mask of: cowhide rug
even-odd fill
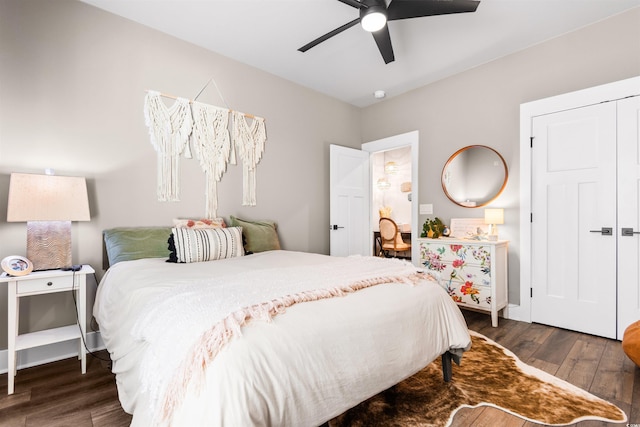
[[[585,420],[599,420],[624,423],[627,419],[626,414],[616,406],[545,372],[522,362],[510,351],[480,334],[472,332],[472,349],[464,354],[461,367],[453,365],[453,380],[449,383],[444,383],[439,359],[413,376],[362,403],[329,422],[330,427],[353,426],[450,426],[456,411],[465,407],[492,406],[532,422],[548,425],[566,425]]]

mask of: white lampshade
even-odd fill
[[[12,222],[39,221],[86,221],[90,219],[86,182],[84,177],[76,177],[12,173],[10,179],[10,184],[8,200],[7,221]]]
[[[501,208],[496,208],[492,209],[484,209],[485,216],[484,220],[485,224],[491,224],[493,225],[504,224],[504,210]]]
[[[7,214],[7,222],[27,222],[27,258],[34,264],[34,270],[45,270],[71,266],[71,221],[89,221],[90,217],[86,182],[84,177],[74,177],[32,174],[12,173],[10,179]]]

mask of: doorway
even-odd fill
[[[373,154],[406,147],[410,147],[411,179],[411,195],[418,195],[418,131],[410,132],[362,144],[361,150],[346,147],[331,145],[330,150],[330,252],[331,256],[373,255],[374,223],[377,227],[380,214],[376,211],[374,216],[371,200],[372,185],[371,165]],[[416,240],[419,235],[418,220],[417,197],[411,197],[410,208],[410,225],[405,226],[410,229],[411,249],[411,259],[416,266],[419,261],[419,250]]]
[[[371,222],[373,237],[372,242],[374,255],[378,255],[382,251],[378,220],[382,217],[391,218],[396,224],[405,243],[411,243],[412,176],[411,163],[411,145],[389,150],[375,152],[371,154]],[[411,252],[406,253],[398,253],[397,256],[406,259],[411,259]]]
[[[411,259],[415,266],[419,264],[419,248],[416,240],[419,236],[418,207],[417,199],[419,183],[418,175],[419,171],[418,163],[419,159],[419,131],[413,131],[362,144],[362,150],[370,153],[371,166],[370,214],[366,221],[370,224],[368,238],[371,254],[376,255],[374,248],[374,234],[378,229],[380,214],[379,209],[384,206],[391,205],[393,219],[402,224],[405,239],[411,242]],[[390,162],[395,162],[399,170],[394,174],[384,172],[384,166]],[[377,186],[378,180],[385,177],[391,185],[386,191]]]

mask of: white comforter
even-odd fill
[[[270,322],[252,320],[242,330],[242,336],[233,338],[207,366],[203,387],[188,386],[170,420],[171,425],[198,426],[213,425],[236,426],[268,425],[281,426],[310,426],[319,425],[358,403],[415,373],[448,349],[463,349],[469,346],[470,338],[462,315],[445,291],[432,281],[424,280],[415,285],[404,283],[379,284],[347,295],[292,305]],[[149,388],[148,367],[153,366],[161,380],[150,384],[164,384],[175,375],[175,364],[157,365],[159,356],[167,346],[166,340],[146,339],[145,320],[151,330],[159,320],[149,315],[149,305],[159,306],[159,295],[174,295],[177,288],[191,286],[196,282],[254,271],[293,268],[326,264],[344,266],[343,259],[297,252],[271,251],[233,259],[191,264],[170,264],[159,258],[121,262],[110,268],[100,284],[94,310],[104,340],[114,362],[113,367],[123,408],[134,415],[132,426],[148,426],[159,422],[157,389]],[[171,360],[191,347],[176,339],[176,345],[170,347]]]

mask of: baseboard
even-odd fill
[[[78,340],[68,341],[22,350],[17,353],[17,363],[18,369],[26,368],[73,357],[78,355]],[[99,332],[92,332],[87,334],[86,341],[87,346],[90,351],[97,351],[105,348]],[[8,372],[8,350],[2,350],[0,353],[0,375]]]
[[[527,306],[526,308],[521,305],[509,304],[505,309],[503,313],[504,317],[508,319],[526,322],[527,323],[531,323],[530,313]]]

